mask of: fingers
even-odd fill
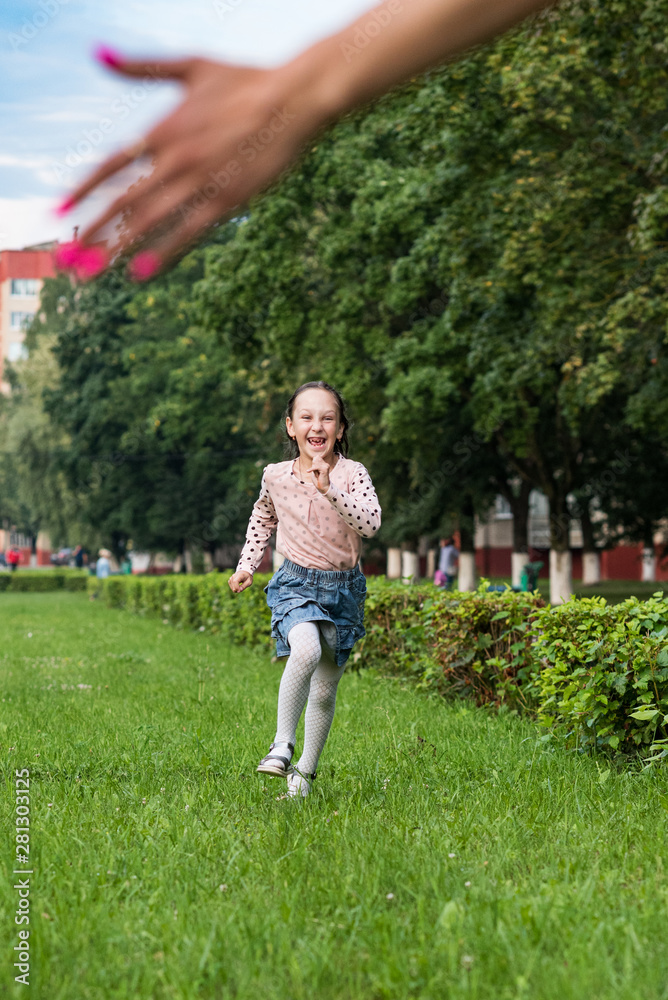
[[[99,166],[78,188],[73,191],[57,210],[58,214],[64,214],[85,197],[95,188],[118,171],[133,161],[134,157],[132,150],[121,150],[110,157]],[[87,230],[89,234],[97,230],[104,224],[99,219]],[[116,202],[123,202],[129,197],[126,192]],[[108,209],[104,214],[105,220],[113,216],[114,212],[110,215]]]
[[[237,206],[232,206],[227,210],[216,201],[208,202],[203,208],[197,209],[191,207],[180,199],[175,199],[174,204],[170,202],[174,220],[174,227],[162,237],[151,243],[151,276],[185,254],[192,244],[209,228],[218,221],[224,221],[232,215]],[[167,214],[164,203],[149,213],[137,217],[132,223],[130,235],[134,232],[141,234],[148,231]],[[131,272],[135,272],[134,261],[130,263]],[[136,278],[140,279],[138,274],[132,274]]]
[[[95,54],[97,59],[116,71],[125,75],[142,78],[151,77],[157,79],[174,79],[186,82],[200,60],[194,58],[150,61],[128,60],[109,48],[102,46],[97,49]],[[102,163],[57,209],[57,214],[64,214],[85,197],[94,189],[114,174],[125,167],[139,156],[152,153],[151,141],[141,141],[135,145],[114,154]]]
[[[252,575],[244,571],[234,574],[227,580],[231,590],[235,593],[239,593],[251,586],[253,579]]]
[[[172,79],[186,81],[197,61],[193,58],[181,59],[153,59],[149,61],[145,60],[129,59],[110,47],[99,45],[94,52],[94,58],[109,68],[124,75],[143,78],[150,77],[158,79]]]

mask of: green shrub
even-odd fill
[[[0,592],[46,592],[65,589],[69,591],[86,591],[87,575],[85,571],[69,570],[26,570],[20,569],[14,572],[0,575]]]
[[[483,581],[478,591],[454,594],[446,592],[438,599],[425,606],[424,614],[426,639],[431,651],[433,666],[426,666],[424,681],[446,695],[473,697],[477,705],[505,703],[526,709],[531,707],[531,682],[534,663],[530,626],[537,611],[545,607],[545,600],[537,593],[487,592],[487,582]]]
[[[373,666],[387,672],[406,674],[421,678],[428,665],[432,663],[431,652],[427,646],[423,610],[439,597],[440,592],[431,582],[407,586],[383,577],[372,577],[367,582],[367,594],[365,610],[366,636],[354,651],[351,658],[353,665],[357,667]]]
[[[632,597],[618,605],[607,605],[603,598],[574,599],[557,608],[547,607],[539,594],[489,591],[485,580],[475,593],[444,592],[427,582],[409,587],[383,578],[369,579],[366,609],[366,636],[353,653],[350,664],[356,668],[375,666],[386,672],[412,677],[419,685],[450,697],[469,697],[477,704],[504,704],[535,714],[542,724],[587,748],[626,750],[650,744],[668,758],[668,602],[659,594],[644,602]],[[136,614],[154,616],[178,628],[207,630],[242,646],[270,645],[270,615],[263,588],[270,575],[256,575],[253,586],[237,596],[228,587],[229,574],[210,573],[204,576],[111,577],[104,581],[88,580],[89,592],[102,595],[111,607],[124,608]]]
[[[445,592],[428,583],[412,587],[375,579],[369,582],[366,622],[367,636],[353,657],[360,666],[375,665],[392,672],[405,673],[417,677],[421,686],[434,688],[444,695],[472,697],[477,704],[509,702],[527,707],[532,663],[531,640],[527,633],[533,613],[546,604],[538,594],[488,591],[488,582],[483,580],[476,592]]]
[[[562,606],[537,612],[532,631],[534,639],[534,686],[539,703],[538,716],[544,725],[567,731],[582,746],[631,749],[668,736],[668,602],[660,591],[645,602],[632,597],[617,605],[607,605],[605,599],[596,597],[569,601]]]
[[[228,585],[229,574],[210,573],[204,576],[172,574],[161,576],[113,576],[101,581],[90,579],[88,587],[89,593],[101,596],[110,607],[123,608],[136,614],[160,618],[166,623],[182,629],[198,629],[210,631],[238,644],[255,645],[268,644],[270,640],[270,616],[263,589],[270,578],[269,574],[255,574],[253,586],[239,595],[234,595]]]

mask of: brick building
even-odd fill
[[[38,309],[41,289],[45,278],[54,276],[53,251],[57,243],[45,243],[18,250],[0,250],[0,391],[6,392],[8,388],[4,374],[6,363],[20,360],[25,355],[24,339],[25,329]]]
[[[0,250],[0,391],[7,392],[9,388],[4,374],[7,362],[14,362],[25,356],[24,338],[25,329],[39,308],[40,294],[45,278],[54,276],[53,251],[57,244],[53,242],[26,247],[20,250]],[[21,553],[21,565],[50,564],[50,543],[47,536],[41,532],[36,541],[36,552],[32,551],[31,540],[18,533],[9,525],[0,525],[0,551],[4,551],[11,546],[19,549]]]

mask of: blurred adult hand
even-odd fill
[[[141,157],[151,158],[153,170],[118,196],[82,234],[78,243],[62,247],[58,263],[88,277],[100,272],[113,258],[130,251],[135,254],[129,272],[139,280],[147,279],[184,251],[216,222],[230,217],[254,195],[266,188],[298,155],[305,141],[331,120],[426,69],[494,36],[545,5],[547,0],[385,0],[348,27],[314,45],[282,67],[259,70],[200,59],[131,61],[106,48],[99,51],[98,58],[117,73],[132,77],[177,80],[185,90],[181,104],[134,146],[112,156],[87,178],[58,209],[62,215],[124,167]],[[116,219],[112,245],[105,244],[105,228]]]
[[[197,58],[174,61],[143,62],[123,59],[105,50],[105,63],[122,75],[176,80],[183,84],[186,94],[178,107],[148,133],[141,143],[112,155],[81,184],[62,206],[66,211],[138,157],[151,157],[152,170],[112,202],[80,235],[80,246],[87,247],[100,242],[105,227],[116,218],[120,221],[118,240],[111,249],[114,257],[134,247],[144,251],[138,261],[138,278],[148,277],[181,252],[216,222],[225,218],[273,180],[297,156],[304,138],[327,116],[316,104],[298,100],[298,79],[285,71],[248,69]]]

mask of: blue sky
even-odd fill
[[[179,88],[170,84],[148,87],[107,72],[90,57],[95,45],[105,43],[128,55],[148,56],[198,54],[251,65],[273,65],[285,61],[312,42],[346,24],[375,3],[371,0],[130,0],[3,0],[0,12],[0,250],[70,236],[72,224],[82,223],[95,211],[92,204],[66,220],[54,220],[51,209],[93,164],[138,137],[178,99]],[[112,123],[104,134],[97,126],[103,118]]]

